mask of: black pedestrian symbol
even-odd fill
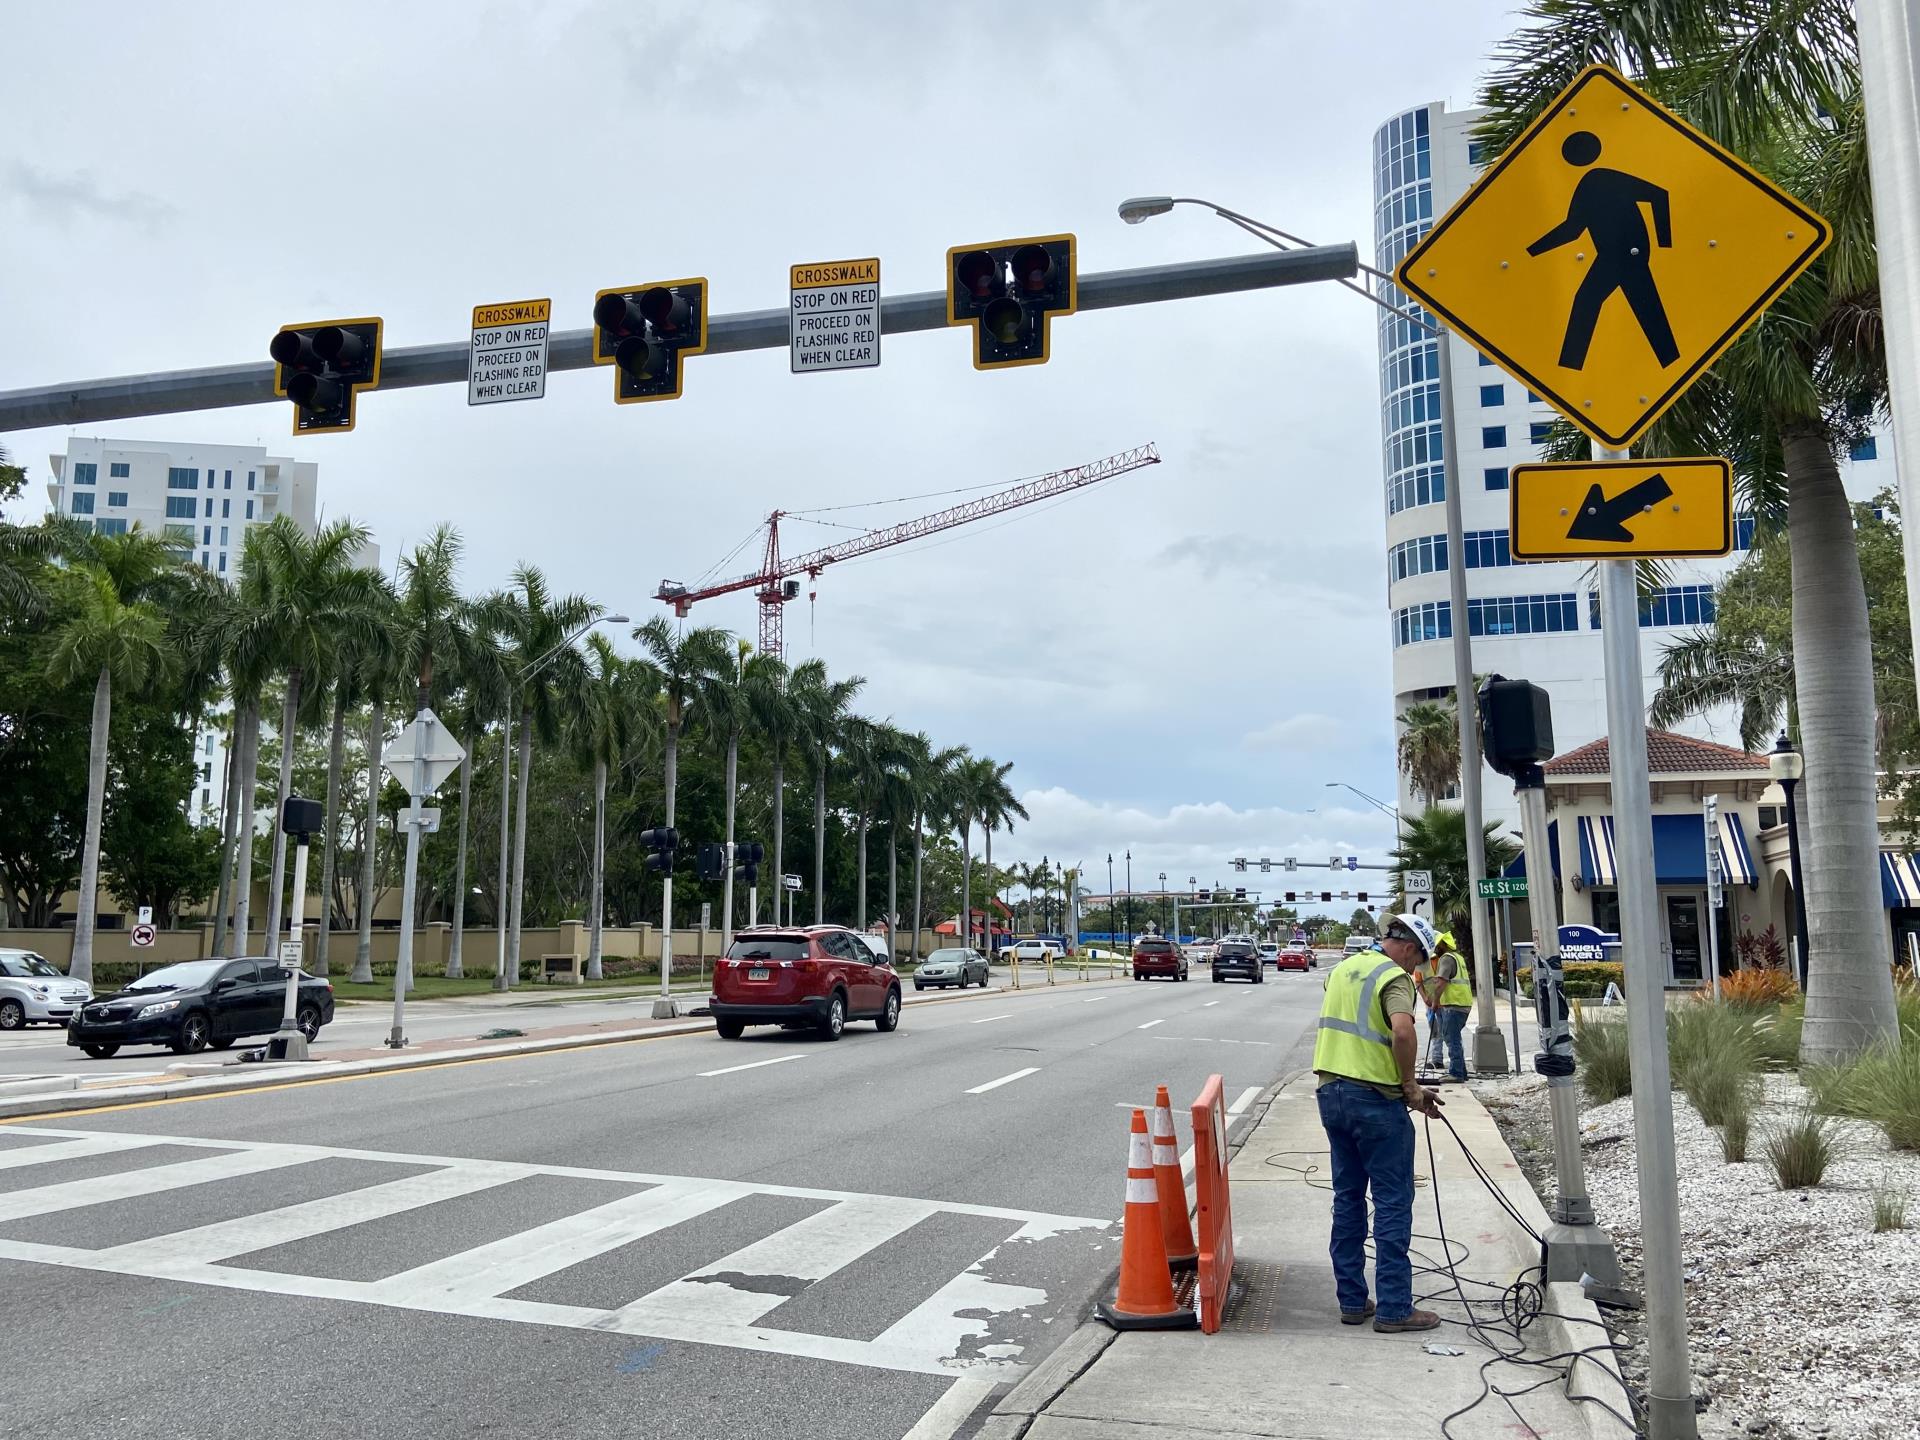
[[[1590,169],[1578,182],[1569,203],[1567,218],[1528,247],[1529,256],[1538,256],[1590,235],[1593,249],[1592,264],[1574,296],[1559,359],[1561,368],[1582,370],[1603,304],[1617,291],[1622,294],[1663,369],[1679,359],[1679,351],[1650,268],[1649,236],[1640,206],[1651,209],[1658,246],[1672,248],[1668,191],[1643,179],[1611,168]],[[1601,153],[1601,140],[1590,131],[1578,131],[1568,136],[1560,149],[1565,161],[1577,167],[1591,166]]]

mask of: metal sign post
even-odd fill
[[[1703,813],[1706,856],[1708,907],[1709,959],[1713,997],[1717,1002],[1720,997],[1718,915],[1723,899],[1723,875],[1719,837],[1717,796],[1707,795],[1703,802]]]
[[[404,774],[411,804],[402,817],[407,827],[407,844],[404,868],[393,1016],[387,1046],[396,1049],[405,1047],[404,1020],[405,996],[413,981],[414,914],[420,845],[423,833],[437,829],[440,811],[426,807],[423,802],[466,760],[465,751],[445,728],[433,711],[423,703],[414,720],[402,731],[382,758],[382,767],[398,779]]]

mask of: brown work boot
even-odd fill
[[[1443,1322],[1437,1314],[1416,1309],[1407,1317],[1397,1320],[1374,1319],[1373,1328],[1376,1333],[1391,1334],[1418,1332],[1436,1328]]]
[[[1343,1325],[1356,1326],[1362,1324],[1376,1313],[1376,1305],[1374,1301],[1369,1300],[1362,1311],[1340,1311],[1340,1321]]]

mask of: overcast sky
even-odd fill
[[[723,0],[264,7],[203,1],[188,7],[80,3],[9,10],[9,143],[0,154],[0,388],[260,358],[283,322],[380,314],[389,347],[463,338],[473,304],[551,295],[556,329],[584,327],[599,287],[706,275],[716,314],[784,305],[790,263],[879,255],[885,294],[937,289],[949,245],[1071,230],[1086,272],[1247,251],[1248,237],[1195,208],[1129,228],[1113,207],[1132,193],[1201,194],[1320,241],[1370,242],[1369,137],[1389,113],[1433,99],[1466,105],[1509,8],[1489,0],[1381,0],[1358,7],[1257,0],[1189,4]],[[1055,324],[1049,365],[976,374],[961,330],[888,337],[878,370],[793,376],[781,351],[691,358],[679,402],[616,407],[608,371],[556,374],[543,401],[470,409],[456,386],[363,396],[355,433],[294,441],[282,405],[116,423],[87,433],[265,445],[319,465],[325,513],[371,524],[389,560],[444,518],[466,534],[470,588],[501,585],[517,561],[638,621],[661,577],[695,580],[733,550],[773,508],[806,509],[1002,484],[1156,441],[1165,461],[1068,500],[831,570],[787,614],[787,656],[866,676],[865,712],[1008,761],[1031,819],[995,855],[1086,862],[1103,888],[1105,855],[1133,849],[1135,876],[1229,881],[1231,855],[1382,855],[1392,822],[1326,782],[1394,793],[1374,326],[1362,299],[1328,285],[1071,316]],[[0,436],[39,488],[67,431]],[[695,619],[754,634],[754,602],[742,594],[696,608]],[[832,514],[840,524],[886,524],[953,502],[933,498]],[[789,553],[848,533],[789,521]]]

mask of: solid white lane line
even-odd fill
[[[1135,1028],[1144,1030],[1165,1023],[1165,1017],[1161,1017],[1138,1026]]]
[[[1261,1087],[1255,1086],[1248,1088],[1241,1093],[1228,1108],[1228,1116],[1238,1116],[1244,1113],[1246,1109],[1261,1092]]]
[[[980,1378],[963,1376],[955,1381],[934,1404],[904,1436],[901,1440],[949,1440],[977,1407],[995,1388],[995,1381]]]
[[[1008,1018],[1012,1018],[1010,1013],[1005,1013],[1001,1014],[982,1017],[968,1021],[971,1024],[978,1024]]]
[[[1029,1067],[1014,1072],[976,1087],[968,1089],[965,1094],[981,1094],[1038,1072],[1040,1067]]]
[[[738,1072],[805,1058],[805,1053],[793,1053],[759,1061],[699,1073],[701,1079]]]

